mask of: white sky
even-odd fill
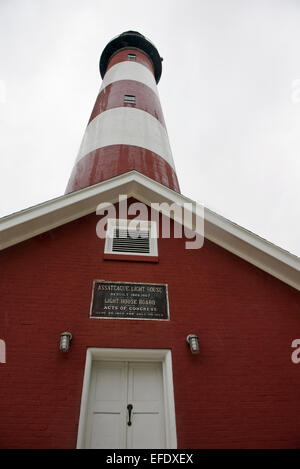
[[[155,44],[164,60],[162,77],[158,88],[182,193],[294,254],[300,255],[300,2],[296,0],[188,0],[177,2],[173,0],[113,0],[109,2],[102,0],[0,0],[0,217],[59,196],[64,193],[83,135],[101,84],[98,63],[103,48],[115,35],[130,29],[139,31]]]

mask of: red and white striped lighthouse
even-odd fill
[[[176,191],[180,192],[167,132],[156,85],[159,81],[162,69],[162,60],[155,46],[140,33],[133,31],[127,31],[116,37],[105,47],[100,59],[100,71],[103,81],[83,138],[75,164],[66,191],[68,193],[97,183],[132,170],[136,170],[170,188]]]

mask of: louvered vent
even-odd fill
[[[114,228],[114,233],[113,237],[112,250],[114,252],[123,252],[141,254],[150,254],[150,244],[149,231],[145,230],[140,231],[127,229]]]
[[[136,104],[136,97],[133,95],[124,95],[124,103],[135,104]]]

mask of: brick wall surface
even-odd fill
[[[96,227],[99,217],[92,214],[0,252],[0,295],[1,301],[0,336],[6,343],[6,363],[0,365],[0,448],[74,448],[76,444],[85,359],[87,347],[138,348],[170,348],[172,353],[178,448],[300,448],[300,366],[291,361],[291,341],[300,336],[300,297],[297,291],[209,241],[199,250],[185,250],[184,239],[159,239],[159,263],[103,260],[104,242],[96,236]],[[168,284],[170,311],[170,321],[109,320],[89,318],[93,279]],[[70,352],[66,354],[59,352],[59,336],[66,329],[74,334]],[[185,341],[189,332],[199,335],[200,355],[192,355]]]

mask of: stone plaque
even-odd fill
[[[95,318],[120,319],[169,320],[169,311],[167,285],[163,284],[119,282],[113,282],[101,280],[95,280],[93,284],[93,293],[91,306],[90,317]]]

